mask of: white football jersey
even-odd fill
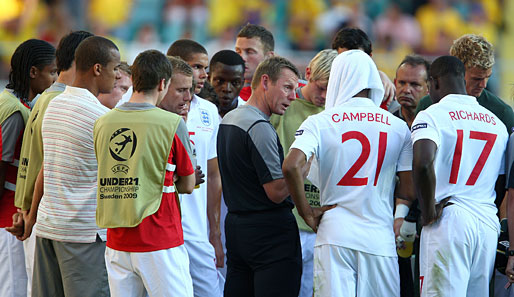
[[[487,224],[494,228],[498,228],[498,220],[496,216],[496,207],[494,203],[496,197],[494,187],[499,174],[504,174],[504,158],[508,137],[504,124],[491,112],[479,105],[475,97],[464,95],[450,94],[443,98],[438,104],[434,104],[418,114],[412,126],[412,139],[413,143],[421,139],[430,139],[437,145],[437,153],[434,164],[436,179],[436,188],[435,197],[436,203],[447,197],[451,197],[450,201],[470,211]]]
[[[301,149],[309,159],[313,153],[318,164],[310,176],[317,176],[315,183],[319,184],[321,205],[337,204],[337,207],[324,213],[317,234],[316,245],[333,244],[381,256],[396,256],[393,228],[393,197],[397,171],[410,171],[412,164],[412,148],[409,129],[406,123],[378,107],[369,98],[352,98],[345,103],[308,118],[300,127],[296,134],[296,139],[291,148]]]
[[[210,102],[195,95],[191,103],[190,110],[188,114],[187,127],[189,131],[189,136],[191,141],[194,145],[196,153],[197,164],[205,175],[205,182],[200,185],[199,188],[195,188],[192,194],[186,194],[180,195],[182,221],[184,236],[184,240],[204,241],[208,241],[207,201],[207,161],[217,157],[216,146],[217,133],[220,122],[217,107]]]

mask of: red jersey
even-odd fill
[[[118,251],[133,252],[148,252],[172,248],[184,244],[180,212],[176,194],[174,193],[163,193],[161,204],[157,212],[147,217],[136,227],[124,228],[111,228],[107,230],[107,246]],[[168,163],[176,165],[176,169],[175,173],[181,176],[188,176],[194,172],[189,156],[179,137],[175,134],[171,150],[168,159]],[[174,172],[166,171],[164,186],[172,186]]]

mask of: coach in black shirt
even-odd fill
[[[296,222],[291,210],[293,206],[282,174],[283,150],[276,132],[268,120],[272,113],[281,115],[294,99],[299,75],[297,68],[285,58],[273,57],[262,62],[257,68],[252,80],[252,94],[247,104],[228,113],[223,119],[219,128],[217,143],[218,159],[222,182],[224,198],[229,212],[225,220],[227,258],[227,277],[225,285],[225,296],[298,296],[302,267],[300,241]]]

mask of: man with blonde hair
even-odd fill
[[[296,98],[282,116],[272,115],[270,120],[277,131],[278,135],[286,155],[295,137],[295,132],[306,118],[311,115],[317,114],[324,110],[326,93],[332,62],[338,54],[336,50],[326,49],[318,53],[309,63],[306,69],[305,75],[306,81],[299,81],[299,87],[295,89]],[[313,262],[314,242],[317,235],[308,226],[300,216],[299,216],[296,208],[292,211],[296,218],[300,232],[300,237],[302,248],[302,264],[303,268],[300,295],[298,296],[312,296],[313,290]],[[319,189],[307,180],[305,180],[304,185],[309,204],[314,207],[319,206]]]
[[[512,128],[514,125],[514,114],[511,107],[504,102],[498,97],[486,89],[487,83],[492,73],[492,68],[495,62],[493,46],[484,37],[473,34],[466,34],[455,40],[450,49],[450,55],[456,57],[462,61],[465,67],[465,72],[466,90],[468,95],[476,97],[479,104],[495,114],[505,125],[509,134],[512,133]],[[428,95],[421,99],[416,112],[424,110],[433,103]]]

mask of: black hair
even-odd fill
[[[237,36],[238,37],[248,38],[249,39],[257,37],[259,38],[264,48],[264,52],[265,54],[270,51],[274,51],[274,44],[275,46],[274,39],[272,33],[262,26],[249,23],[243,27],[239,32]]]
[[[202,45],[195,41],[188,39],[179,39],[172,44],[169,48],[167,52],[167,56],[177,56],[181,58],[187,62],[191,59],[192,55],[199,53],[207,55],[207,51]]]
[[[337,33],[332,43],[332,49],[337,50],[340,48],[345,48],[349,50],[357,49],[361,49],[369,55],[371,55],[372,49],[372,45],[370,40],[366,33],[360,29],[349,27],[340,29]]]
[[[118,51],[118,47],[110,40],[103,37],[97,36],[92,36],[85,39],[80,43],[75,52],[75,56],[76,70],[84,72],[87,71],[96,64],[100,64],[106,66],[112,59],[111,50],[115,50]]]
[[[89,32],[85,31],[74,31],[63,37],[60,41],[57,48],[56,53],[56,63],[58,72],[65,71],[71,68],[73,62],[75,58],[75,51],[79,44],[85,39],[89,37],[93,36],[93,34]]]
[[[234,51],[230,50],[222,50],[218,52],[211,58],[211,60],[209,66],[210,69],[212,70],[216,63],[220,63],[231,66],[241,65],[243,69],[243,73],[245,68],[245,63],[241,56]]]
[[[136,58],[131,67],[132,73],[133,89],[137,92],[142,92],[154,90],[163,78],[167,83],[172,75],[172,65],[166,56],[158,50],[148,50],[139,54]]]
[[[28,98],[30,86],[30,71],[32,66],[36,67],[41,70],[46,66],[52,63],[55,59],[55,48],[49,43],[45,41],[37,39],[29,39],[19,45],[15,51],[11,58],[11,67],[9,75],[9,81],[6,87],[13,90],[16,96],[24,100]]]
[[[441,56],[434,60],[431,65],[429,73],[432,78],[438,78],[443,77],[449,75],[456,78],[460,78],[464,79],[465,72],[465,68],[463,63],[458,58],[451,56]]]

